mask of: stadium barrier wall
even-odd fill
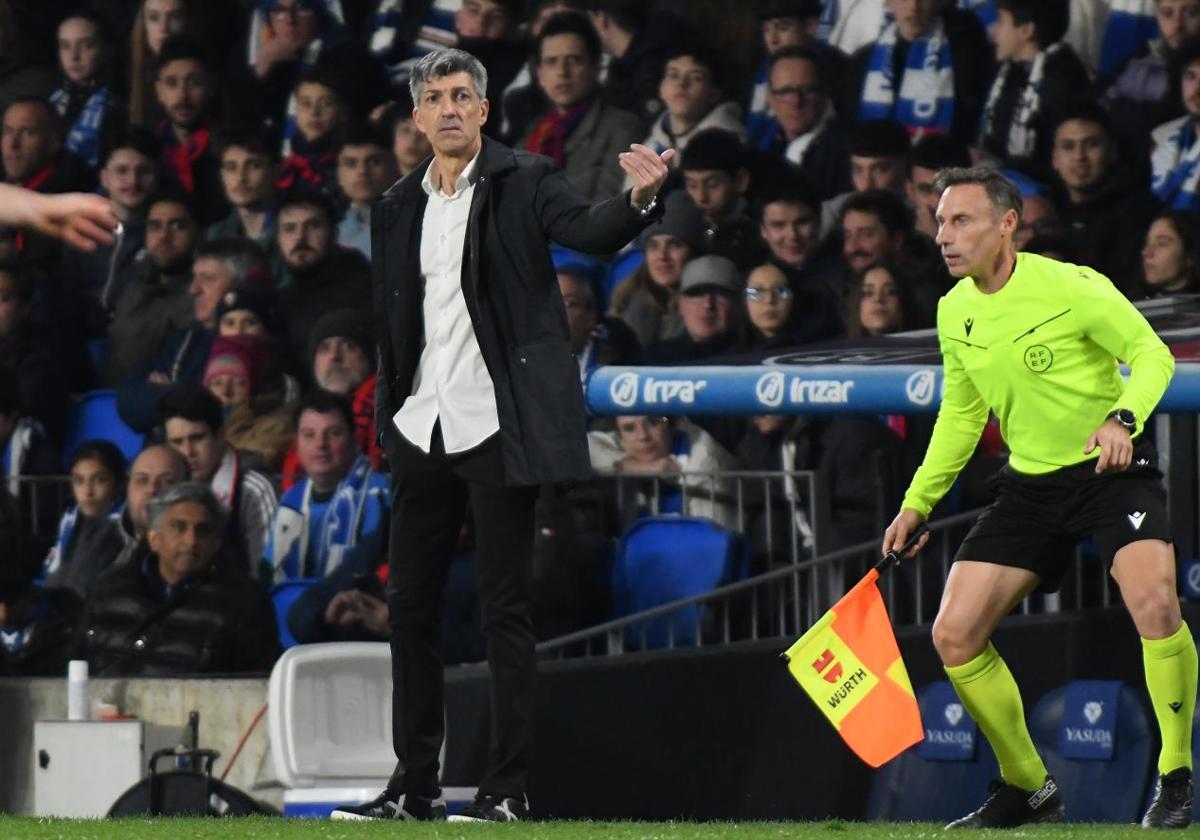
[[[779,662],[780,641],[716,648],[549,662],[540,664],[534,764],[528,796],[541,816],[564,819],[860,819],[864,817],[871,771],[851,753]],[[1144,692],[1141,647],[1135,628],[1123,609],[1116,607],[1089,613],[1008,618],[1003,621],[993,639],[1020,683],[1027,710],[1046,692],[1073,679],[1120,679]],[[480,666],[468,666],[447,671],[448,732],[445,784],[477,784],[488,746],[486,674]],[[900,646],[915,686],[945,678],[925,627],[900,632]],[[1200,622],[1200,605],[1184,605],[1185,621]]]
[[[121,712],[162,726],[183,727],[191,710],[199,711],[200,746],[220,751],[214,770],[214,776],[223,773],[239,740],[267,699],[267,677],[212,679],[90,679],[89,692],[92,700],[115,704]],[[33,814],[34,786],[33,723],[39,720],[63,720],[67,719],[66,680],[50,678],[0,678],[0,684],[0,772],[0,811],[21,815]],[[252,733],[225,781],[278,808],[282,803],[282,790],[270,784],[273,769],[268,754],[267,724],[264,716]],[[89,756],[81,755],[79,761],[87,761]]]

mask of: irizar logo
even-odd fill
[[[1146,515],[1146,512],[1134,512],[1127,515],[1128,520],[1135,531],[1140,530],[1140,528]]]
[[[756,384],[755,390],[756,398],[765,408],[777,408],[782,404],[786,390],[786,377],[784,373],[776,371],[772,371],[761,376]]]
[[[926,406],[932,402],[934,396],[935,374],[934,370],[919,370],[910,375],[906,381],[905,390],[907,399],[915,405]]]
[[[637,402],[639,375],[634,372],[625,372],[614,378],[610,385],[610,397],[617,406],[624,408],[632,407]]]
[[[1103,712],[1102,702],[1097,701],[1088,701],[1083,708],[1083,713],[1088,723],[1094,725],[1101,716]]]
[[[708,382],[704,380],[674,379],[657,380],[647,375],[643,383],[638,373],[630,371],[621,374],[614,378],[610,385],[610,398],[619,408],[631,408],[638,402],[639,392],[642,401],[647,404],[668,404],[674,402],[689,404],[695,403],[696,394],[707,387]]]
[[[950,726],[957,726],[963,717],[964,711],[963,706],[959,703],[951,703],[946,705],[944,712],[945,717]]]

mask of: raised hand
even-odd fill
[[[629,152],[619,153],[619,164],[629,177],[633,187],[630,201],[633,207],[640,210],[647,206],[659,192],[669,173],[668,165],[676,153],[674,149],[666,150],[659,155],[647,146],[640,144],[632,144]]]

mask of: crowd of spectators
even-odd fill
[[[265,670],[279,651],[268,585],[298,578],[321,578],[288,615],[291,632],[303,641],[387,636],[386,559],[391,480],[376,434],[370,206],[402,176],[420,177],[431,148],[413,121],[407,69],[430,48],[455,44],[479,56],[489,71],[485,133],[518,149],[551,157],[579,192],[600,200],[627,188],[617,155],[633,142],[676,151],[660,218],[623,254],[553,253],[581,380],[599,365],[679,365],[728,356],[744,360],[821,342],[857,342],[934,325],[938,298],[953,284],[938,255],[934,173],[947,166],[989,163],[1013,177],[1025,196],[1018,248],[1094,266],[1133,300],[1197,291],[1200,268],[1200,0],[759,0],[749,3],[665,0],[48,0],[37,5],[0,0],[0,164],[4,180],[39,192],[98,191],[110,198],[124,230],[113,245],[86,254],[32,232],[0,229],[0,541],[0,673],[60,673],[69,654],[88,657],[97,675]],[[760,549],[763,529],[801,529],[803,546],[818,553],[871,538],[917,463],[931,428],[928,417],[595,417],[588,438],[596,472],[636,481],[619,505],[543,492],[534,586],[549,633],[604,616],[604,600],[587,591],[623,522],[648,511],[689,513],[737,525],[721,475],[736,470],[812,470],[814,488],[781,487],[782,497],[816,512],[816,521],[753,515],[744,527]],[[83,393],[113,388],[121,419],[148,442],[130,464],[112,443],[90,440],[62,455],[69,413]],[[45,504],[36,478],[69,475],[70,505]],[[981,441],[978,462],[996,463],[1004,448],[994,431]],[[757,553],[759,567],[792,559]]]

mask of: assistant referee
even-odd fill
[[[990,640],[997,622],[1034,589],[1057,590],[1075,543],[1090,536],[1116,581],[1142,641],[1146,682],[1162,738],[1155,796],[1142,821],[1145,827],[1184,827],[1191,822],[1191,726],[1197,688],[1197,653],[1189,628],[1181,621],[1166,496],[1153,445],[1141,436],[1143,424],[1165,392],[1175,366],[1168,350],[1136,308],[1103,276],[1091,269],[1015,251],[1013,239],[1023,204],[1018,188],[1000,173],[982,168],[945,169],[938,174],[937,242],[950,273],[961,280],[939,301],[937,324],[944,371],[944,394],[928,450],[883,541],[883,552],[900,548],[946,492],[973,452],[991,410],[997,417],[1011,456],[996,478],[997,497],[972,528],[956,554],[933,628],[933,641],[955,690],[993,748],[1002,774],[983,806],[947,827],[1002,827],[1063,820],[1063,800],[1030,738],[1016,681]],[[1127,363],[1132,372],[1127,384],[1118,373],[1118,359]]]

